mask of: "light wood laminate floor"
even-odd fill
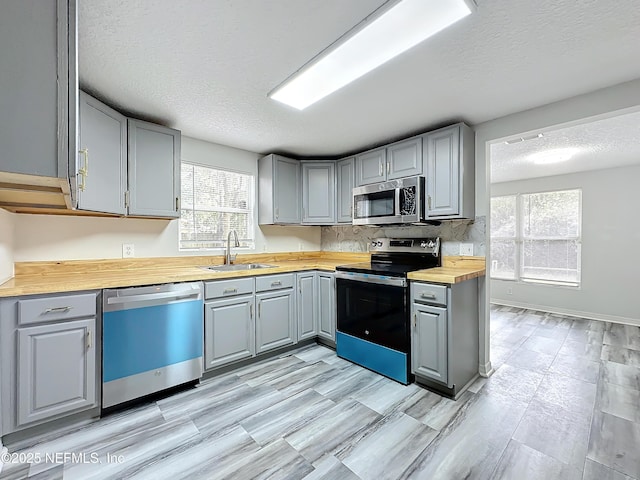
[[[640,479],[640,328],[494,306],[491,321],[492,362],[496,372],[490,379],[480,379],[456,403],[414,385],[404,386],[336,357],[335,352],[322,346],[310,347],[226,374],[185,392],[106,417],[97,422],[68,433],[45,439],[21,452],[39,454],[70,452],[87,454],[86,463],[68,461],[63,464],[6,464],[0,479],[237,479],[267,478],[312,479],[561,479],[610,480]]]

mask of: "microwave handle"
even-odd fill
[[[400,208],[401,202],[400,204],[400,199],[402,188],[395,188],[394,203],[394,215],[397,216],[401,214],[400,212]]]

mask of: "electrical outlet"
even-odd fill
[[[299,251],[303,251],[304,249],[304,245],[301,241],[298,246],[299,250]]]
[[[473,256],[473,244],[471,243],[461,243],[460,246],[459,254],[462,256]]]
[[[130,258],[134,257],[134,244],[122,244],[122,258]]]
[[[510,295],[514,294],[513,293],[512,289],[510,286],[507,290],[507,294]]]

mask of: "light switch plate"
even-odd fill
[[[473,244],[471,243],[461,243],[459,252],[461,256],[473,256]]]
[[[122,244],[122,258],[133,258],[134,256],[134,244]]]

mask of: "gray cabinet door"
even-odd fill
[[[417,137],[390,145],[387,149],[387,163],[388,167],[387,180],[390,180],[409,176],[422,174],[423,170],[422,137]]]
[[[297,299],[297,319],[298,341],[317,336],[318,332],[317,299],[317,277],[315,272],[297,273],[298,292]]]
[[[276,348],[294,344],[296,336],[294,321],[294,293],[293,289],[287,289],[266,293],[256,294],[257,317],[256,318],[256,353],[259,354],[270,350]]]
[[[78,209],[125,215],[126,211],[124,195],[127,187],[127,119],[123,115],[83,92],[80,92],[79,115],[79,146],[78,169],[79,173],[78,204]]]
[[[337,162],[336,166],[337,172],[337,206],[336,221],[340,223],[352,223],[353,194],[352,191],[355,186],[355,158],[351,157]]]
[[[250,358],[255,355],[255,347],[253,315],[254,295],[250,294],[205,303],[205,369],[209,369],[246,358]]]
[[[335,341],[336,319],[335,276],[331,273],[318,272],[318,289],[319,293],[318,297],[319,301],[318,308],[319,327],[318,332],[319,336],[329,340]]]
[[[443,308],[413,303],[412,353],[412,373],[447,384],[448,379],[447,316],[447,310]]]
[[[426,213],[427,217],[459,215],[460,161],[460,125],[441,129],[425,136],[427,147],[427,200]]]
[[[179,208],[180,186],[180,158],[181,136],[179,131],[139,120],[128,119],[128,161],[129,215],[171,218],[176,218],[180,216]]]
[[[320,224],[331,224],[335,223],[336,213],[335,207],[336,203],[335,184],[335,162],[323,162],[313,161],[311,162],[302,162],[302,186],[303,210],[302,223],[319,225]]]
[[[2,147],[0,171],[51,177],[68,177],[69,150],[75,152],[75,123],[75,107],[77,84],[75,72],[75,42],[70,40],[75,38],[75,31],[68,29],[69,10],[75,13],[75,0],[19,0],[21,1],[2,1],[0,17],[0,67],[1,76],[0,101],[0,143]]]
[[[17,422],[19,426],[67,412],[95,406],[96,371],[95,318],[89,319],[18,329],[18,343],[17,400],[18,412]]]
[[[355,156],[356,170],[356,182],[357,186],[384,181],[386,178],[386,147],[370,151]]]
[[[297,224],[301,223],[301,184],[300,161],[274,155],[273,199],[274,203],[274,223],[281,224]]]

